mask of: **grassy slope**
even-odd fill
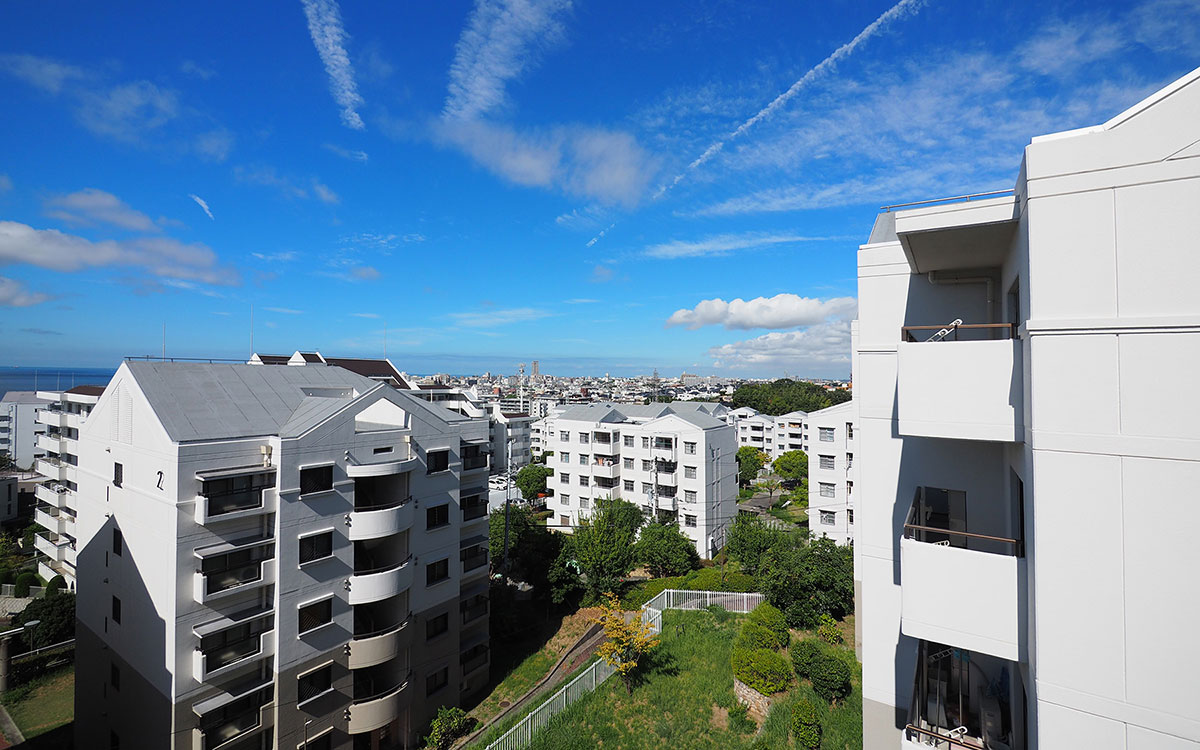
[[[24,736],[28,739],[50,731],[73,720],[74,710],[74,667],[35,679],[30,684],[30,692],[25,699],[5,706]]]
[[[617,677],[555,718],[530,747],[539,750],[562,750],[595,746],[628,749],[660,750],[664,747],[698,749],[748,748],[755,738],[749,734],[739,734],[714,722],[714,704],[723,709],[733,705],[732,676],[729,661],[731,643],[740,618],[719,625],[709,612],[665,612],[663,642],[631,696]],[[782,696],[764,726],[763,736],[767,748],[788,748],[791,704],[806,696],[823,711],[824,733],[822,749],[861,748],[861,672],[851,647],[840,651],[854,671],[854,693],[838,707],[829,707],[815,696],[806,681]],[[676,626],[682,625],[682,634],[676,634]]]

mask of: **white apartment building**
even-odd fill
[[[640,405],[595,404],[568,408],[552,422],[557,434],[551,442],[555,454],[546,464],[556,472],[547,482],[555,494],[548,501],[558,526],[571,527],[590,514],[599,498],[615,497],[640,505],[649,517],[677,523],[684,534],[695,542],[700,557],[712,558],[725,543],[726,533],[736,513],[737,480],[736,445],[733,429],[709,413],[712,404],[689,402],[683,403]]]
[[[805,411],[796,410],[779,416],[774,417],[775,428],[773,448],[771,455],[772,460],[776,459],[784,453],[795,450],[805,450],[806,441],[804,420],[809,416]]]
[[[809,476],[809,528],[813,535],[828,537],[842,545],[854,542],[854,490],[857,470],[854,460],[856,409],[854,403],[849,401],[804,415],[803,430],[812,437],[803,449],[808,456]],[[790,423],[795,417],[787,415]]]
[[[1200,251],[1194,217],[1200,202],[1200,70],[1196,70],[1100,126],[1034,138],[1026,148],[1013,194],[883,212],[859,255],[859,318],[854,335],[857,464],[868,467],[857,484],[856,576],[860,577],[865,747],[1150,750],[1200,749],[1200,589],[1194,579],[1200,560],[1195,534],[1200,525],[1200,388]]]
[[[39,475],[46,478],[35,487],[35,521],[46,530],[37,534],[34,539],[36,549],[40,554],[38,561],[38,573],[48,581],[56,575],[62,575],[69,590],[76,590],[78,459],[80,429],[105,389],[101,386],[78,386],[63,392],[38,391],[37,396],[46,405],[37,412],[36,420],[45,431],[36,438],[43,455],[38,459],[35,467]]]
[[[491,404],[491,440],[493,463],[493,470],[502,472],[510,468],[517,470],[529,464],[532,459],[532,418],[527,413],[507,413],[501,410],[500,404]]]
[[[80,422],[77,447],[78,567],[76,746],[208,750],[412,747],[439,705],[454,705],[487,684],[489,663],[486,485],[488,471],[486,423],[460,417],[410,394],[340,368],[124,362],[86,420]]]
[[[37,421],[36,412],[50,402],[40,397],[37,392],[25,391],[8,391],[0,402],[0,453],[6,453],[20,469],[27,470],[33,468],[35,460],[45,453],[38,443],[38,438],[45,430],[45,426]]]
[[[748,446],[756,448],[769,456],[772,461],[775,457],[775,441],[776,425],[773,417],[759,413],[753,409],[749,409],[754,414],[740,416],[736,419],[737,439],[738,447]]]

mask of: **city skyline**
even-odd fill
[[[6,158],[0,162],[0,298],[8,365],[117,366],[124,355],[159,354],[165,324],[168,356],[248,357],[254,306],[254,349],[274,354],[309,348],[346,356],[384,356],[414,372],[510,371],[536,351],[545,371],[563,375],[692,371],[739,377],[849,377],[849,322],[856,314],[856,250],[879,204],[1010,188],[1030,136],[1100,123],[1193,67],[1200,8],[1185,2],[1039,6],[1036,16],[1005,6],[956,7],[922,2],[847,4],[839,13],[777,4],[628,7],[551,2],[370,8],[307,0],[275,8],[239,7],[236,25],[214,7],[147,6],[133,18],[81,6],[68,17],[42,6],[6,6],[2,17],[21,39],[0,56],[0,91],[8,103]]]

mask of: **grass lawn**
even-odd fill
[[[769,511],[772,516],[783,521],[794,524],[802,524],[807,523],[808,515],[805,509],[797,502],[793,502],[786,507],[773,506]]]
[[[631,696],[617,676],[609,679],[601,688],[559,715],[537,735],[531,747],[540,750],[565,750],[582,747],[601,747],[655,750],[666,748],[710,749],[749,748],[756,741],[752,731],[743,734],[730,727],[726,711],[734,704],[730,651],[741,617],[728,615],[724,623],[709,612],[664,612],[662,643],[641,671],[641,677]],[[853,695],[835,708],[816,698],[806,681],[782,695],[764,724],[761,748],[788,748],[791,704],[804,697],[811,698],[822,712],[825,749],[861,748],[861,671],[851,645],[839,653],[853,667]]]
[[[74,666],[38,678],[4,696],[5,707],[24,736],[29,739],[48,732],[73,721],[74,711]],[[29,691],[17,701],[15,693],[24,692],[27,686]]]

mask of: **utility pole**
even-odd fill
[[[505,514],[504,541],[503,572],[506,576],[509,568],[509,514],[511,502],[512,486],[513,481],[511,471],[512,440],[509,437],[506,441],[506,474],[507,478],[506,485]]]

